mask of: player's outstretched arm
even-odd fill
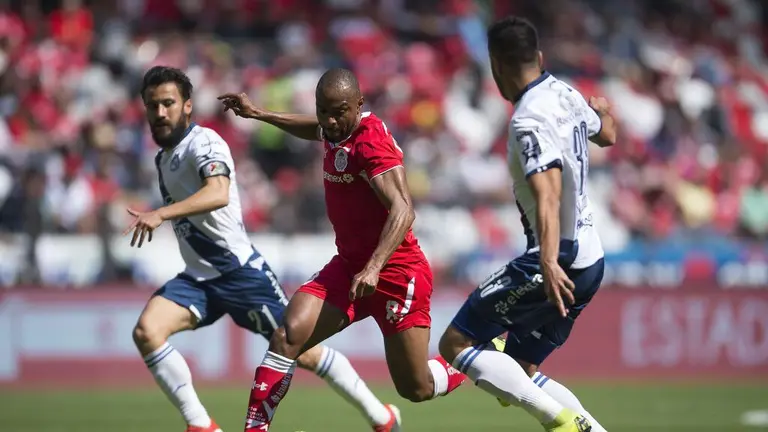
[[[157,210],[163,220],[171,220],[196,215],[213,211],[225,207],[229,204],[229,193],[230,179],[225,175],[218,175],[205,178],[203,185],[197,192],[186,199],[161,208]]]
[[[590,97],[589,104],[592,109],[596,112],[601,122],[600,132],[589,139],[600,147],[609,147],[615,144],[617,137],[617,125],[613,117],[610,112],[610,106],[607,100],[602,97]]]
[[[536,203],[537,226],[540,249],[540,263],[548,297],[558,308],[563,318],[568,314],[563,298],[569,304],[573,304],[574,300],[572,292],[574,286],[558,263],[560,239],[560,201],[562,185],[562,172],[557,167],[532,174],[528,178]]]
[[[350,299],[353,300],[373,293],[378,282],[378,274],[404,239],[415,219],[415,212],[406,179],[405,170],[402,166],[398,166],[372,178],[371,184],[380,199],[389,212],[381,233],[378,244],[364,269],[353,278],[352,286],[350,292]]]
[[[226,111],[231,109],[238,117],[253,119],[265,122],[273,125],[294,136],[308,140],[321,140],[319,133],[319,124],[315,116],[300,114],[280,113],[274,112],[257,107],[253,104],[245,93],[228,93],[218,97],[224,106]]]

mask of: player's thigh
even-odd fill
[[[345,263],[335,256],[327,265],[310,280],[301,286],[291,299],[284,315],[282,329],[276,333],[277,339],[284,339],[285,343],[295,346],[300,346],[302,352],[311,348],[335,334],[345,327],[353,320],[355,312],[354,306],[348,297],[348,293],[351,281],[351,274]]]
[[[536,312],[532,312],[530,317],[521,316],[519,324],[511,326],[504,351],[514,358],[532,375],[550,354],[565,343],[570,335],[577,319],[589,303],[597,291],[603,278],[604,263],[602,259],[593,265],[584,269],[573,269],[568,271],[568,275],[573,282],[575,287],[574,291],[575,303],[570,307],[567,317],[562,317],[550,307]]]
[[[431,375],[428,364],[430,328],[426,327],[413,327],[384,337],[386,359],[391,377],[398,392],[401,396],[414,402],[418,402],[430,399],[433,393],[434,385],[430,379]]]
[[[210,301],[219,309],[230,315],[234,322],[239,326],[269,339],[282,322],[288,301],[283,289],[274,273],[261,256],[255,255],[251,261],[242,267],[210,282]]]
[[[203,288],[193,281],[188,279],[183,276],[179,276],[169,281],[152,296],[139,317],[133,332],[133,338],[141,350],[152,349],[162,345],[169,336],[181,331],[195,329],[202,321],[211,317],[208,306],[207,295]]]
[[[425,265],[394,272],[385,272],[374,294],[359,301],[358,310],[359,317],[372,316],[379,326],[384,337],[386,357],[391,376],[400,395],[412,401],[421,401],[432,397],[433,386],[428,366],[428,349],[431,322],[430,311],[432,288],[432,277],[430,269]]]
[[[402,332],[413,327],[431,328],[431,319],[430,315],[432,288],[432,275],[429,266],[425,263],[424,265],[416,266],[412,268],[383,271],[378,284],[374,293],[358,301],[355,306],[356,320],[371,316],[377,323],[384,337]]]

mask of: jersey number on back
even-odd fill
[[[585,178],[587,174],[589,165],[588,156],[589,149],[588,148],[588,131],[586,122],[582,121],[579,126],[575,126],[573,129],[573,150],[580,167],[579,189],[578,190],[579,195],[583,195],[584,192]]]

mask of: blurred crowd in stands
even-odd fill
[[[619,252],[640,241],[718,237],[765,245],[768,229],[768,7],[755,0],[37,0],[0,0],[0,233],[25,233],[33,239],[44,233],[114,235],[128,223],[125,207],[154,208],[161,204],[153,162],[156,147],[147,131],[138,89],[143,71],[156,64],[177,65],[189,74],[195,86],[194,113],[197,123],[216,129],[229,144],[236,159],[246,227],[253,233],[301,234],[327,232],[320,167],[321,146],[293,138],[268,125],[224,114],[215,96],[228,91],[246,91],[256,103],[273,110],[313,113],[316,78],[328,67],[347,66],[358,74],[369,108],[384,119],[405,151],[410,186],[418,207],[418,227],[425,235],[454,236],[453,242],[471,241],[476,249],[504,248],[523,239],[507,176],[505,139],[511,106],[500,98],[489,72],[484,29],[493,18],[513,13],[528,16],[539,28],[547,70],[571,83],[587,96],[607,96],[622,127],[618,145],[606,151],[592,146],[590,190],[606,249]]]

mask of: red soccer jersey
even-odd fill
[[[335,144],[325,140],[325,149],[323,165],[324,184],[327,213],[336,234],[336,244],[340,257],[350,264],[355,272],[360,271],[370,258],[378,244],[389,211],[382,203],[370,183],[370,179],[403,165],[403,153],[383,122],[370,112],[365,112],[358,127],[345,141]],[[386,265],[390,267],[425,262],[426,260],[411,229],[409,229],[402,243],[395,251]]]

